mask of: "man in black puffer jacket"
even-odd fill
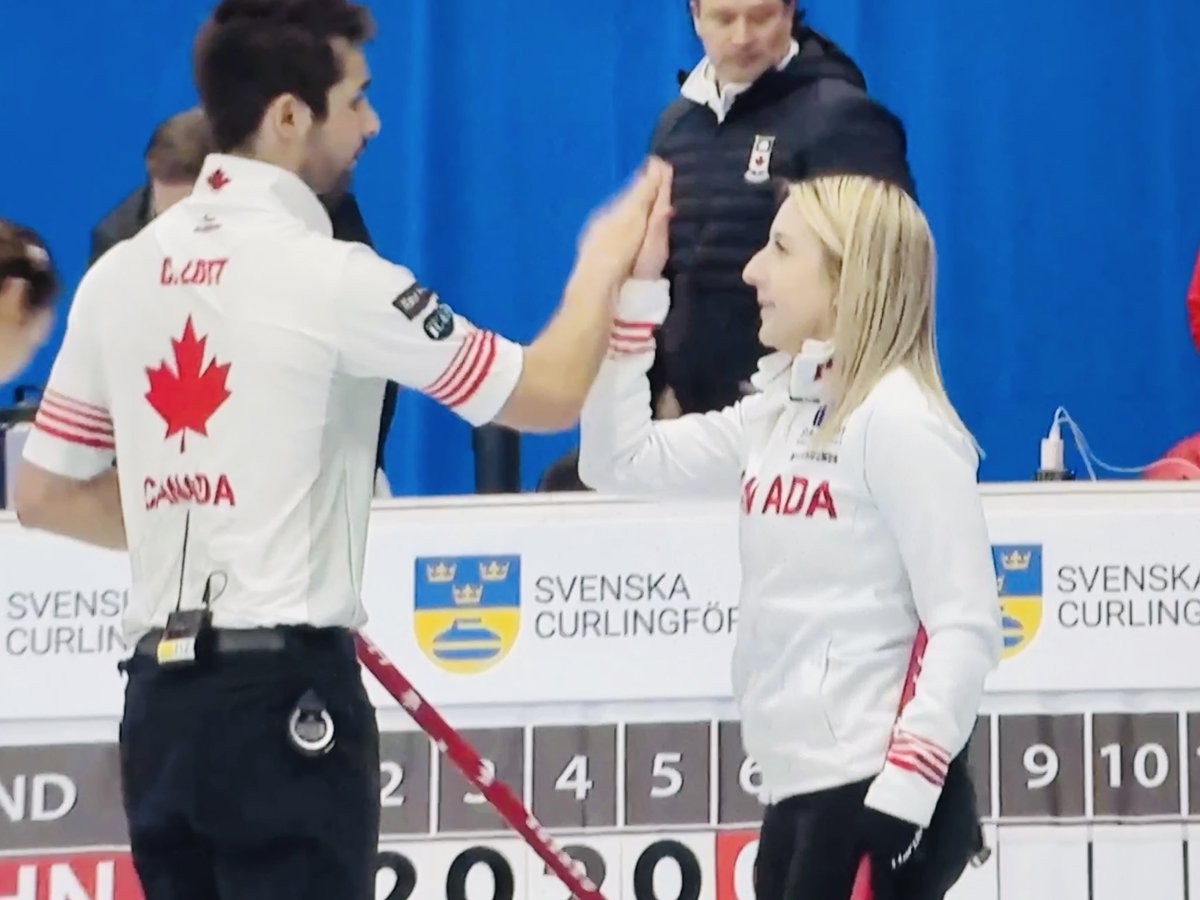
[[[765,350],[758,341],[759,313],[753,290],[741,279],[744,266],[765,242],[777,207],[772,179],[845,171],[893,180],[915,195],[902,123],[868,95],[862,71],[836,45],[807,26],[795,0],[690,0],[691,15],[707,56],[688,76],[681,73],[682,95],[661,115],[651,149],[674,166],[674,208],[667,276],[671,283],[672,306],[659,337],[659,356],[652,376],[659,413],[675,408],[682,413],[716,410],[737,401]]]

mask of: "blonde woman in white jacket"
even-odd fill
[[[597,490],[627,494],[722,495],[740,507],[741,612],[732,672],[746,752],[759,763],[767,802],[756,867],[757,896],[763,900],[847,900],[861,854],[870,854],[878,900],[939,900],[953,884],[978,846],[979,829],[964,751],[979,711],[984,681],[1000,657],[1001,631],[996,583],[977,481],[978,450],[943,389],[934,341],[935,247],[925,216],[904,190],[880,181],[848,174],[787,185],[767,243],[745,268],[744,279],[758,291],[762,343],[776,351],[762,360],[753,382],[756,391],[723,411],[652,422],[647,374],[654,357],[654,330],[670,306],[664,279],[670,200],[661,193],[632,281],[624,285],[608,358],[583,410],[579,469],[582,481]],[[896,713],[913,642],[922,625],[929,638],[914,696],[897,722]]]

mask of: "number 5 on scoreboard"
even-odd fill
[[[691,825],[709,824],[711,819],[710,788],[710,767],[712,735],[712,722],[631,723],[626,727],[625,790],[625,823],[632,826]]]
[[[682,754],[678,752],[657,752],[653,758],[652,777],[655,782],[650,788],[650,796],[654,798],[663,798],[672,797],[678,794],[682,788],[684,783],[683,777],[677,766],[682,762]]]

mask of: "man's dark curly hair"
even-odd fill
[[[331,43],[338,38],[359,46],[373,39],[376,25],[366,7],[346,0],[223,0],[199,33],[194,49],[194,76],[218,151],[226,152],[244,147],[258,130],[268,106],[281,95],[292,94],[309,106],[318,122],[328,115],[328,92],[344,75]]]

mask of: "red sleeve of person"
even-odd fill
[[[1200,256],[1198,256],[1195,269],[1189,289],[1187,302],[1190,331],[1198,351],[1200,351]]]
[[[1158,461],[1151,466],[1145,474],[1146,478],[1156,480],[1200,480],[1200,432],[1174,446]],[[1199,353],[1200,351],[1200,257],[1198,257],[1187,296],[1187,308],[1190,331]]]

